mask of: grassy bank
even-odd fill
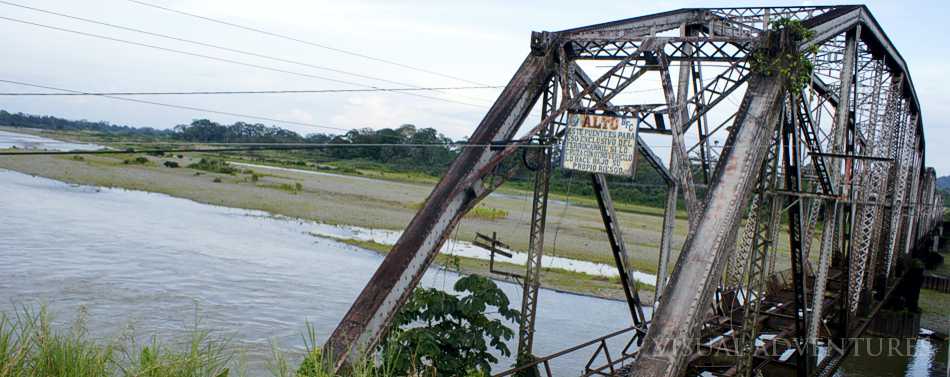
[[[22,307],[12,315],[0,312],[0,376],[19,377],[50,376],[91,377],[175,377],[181,376],[212,377],[245,376],[246,372],[237,349],[230,346],[227,340],[195,325],[186,338],[177,343],[161,343],[155,336],[143,343],[131,336],[102,341],[89,336],[86,330],[84,314],[80,313],[71,325],[63,326],[55,324],[49,313],[43,308]]]
[[[0,157],[0,167],[72,183],[156,192],[209,204],[263,211],[275,214],[327,223],[400,231],[407,225],[430,192],[435,181],[431,176],[374,169],[375,165],[356,164],[351,161],[323,162],[319,163],[260,156],[188,153],[171,156],[115,155]],[[613,259],[600,215],[593,197],[554,194],[549,205],[545,246],[545,255],[612,265]],[[518,251],[528,250],[531,193],[514,186],[506,186],[486,199],[460,222],[453,236],[462,240],[473,240],[476,233],[498,233],[498,238]],[[634,269],[655,275],[661,234],[662,210],[656,208],[618,202],[618,218]],[[556,289],[613,297],[617,287],[607,293],[601,289],[602,284],[589,275],[569,276],[552,273],[544,284]],[[674,261],[686,235],[685,214],[680,212],[673,234]],[[788,238],[785,234],[778,236],[777,270],[788,268],[787,246]],[[225,160],[268,166],[251,167],[215,162]],[[178,168],[166,167],[173,162]],[[573,182],[580,186],[588,182]]]
[[[158,335],[150,335],[145,342],[132,333],[110,338],[95,337],[86,332],[86,313],[81,308],[75,320],[68,324],[55,320],[45,307],[22,306],[17,308],[10,314],[0,311],[0,377],[237,377],[269,375],[275,377],[333,377],[339,374],[331,373],[330,362],[322,358],[315,329],[307,323],[303,332],[304,350],[290,353],[272,343],[271,352],[266,361],[266,372],[249,368],[245,350],[235,345],[231,337],[217,331],[199,327],[197,320],[180,339],[160,342]],[[425,367],[409,374],[387,365],[376,365],[381,362],[374,357],[366,357],[353,362],[345,375],[349,377],[393,377],[409,375],[421,377],[434,377],[440,374]],[[379,353],[382,360],[388,360],[384,353],[394,348],[388,348]],[[476,377],[485,376],[479,373],[471,373]]]
[[[919,303],[921,310],[921,326],[945,335],[950,334],[950,294],[938,292],[933,290],[922,289],[920,294]]]
[[[625,298],[618,277],[607,277],[594,275],[562,269],[545,267],[541,278],[543,287],[558,291],[621,300]],[[476,274],[500,280],[519,283],[512,278],[490,272],[489,261],[481,259],[448,255],[438,255],[435,263],[443,268],[463,274]],[[355,246],[384,255],[390,251],[391,246],[373,241],[346,239],[336,238],[338,242]],[[494,265],[496,270],[519,274],[523,274],[524,266],[504,262],[496,261]],[[655,287],[649,282],[638,282],[642,301],[651,303]]]

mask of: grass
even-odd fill
[[[490,207],[480,204],[467,213],[465,217],[472,218],[490,220],[503,219],[508,217],[509,213],[504,210]]]
[[[146,165],[123,165],[122,160],[128,155],[113,156],[86,156],[84,161],[75,161],[67,157],[51,157],[24,159],[9,158],[0,161],[0,167],[73,183],[156,192],[209,204],[263,211],[330,224],[344,224],[370,228],[398,230],[404,228],[415,212],[412,205],[425,199],[432,187],[422,185],[390,185],[383,181],[365,183],[344,177],[334,177],[288,172],[270,171],[265,168],[252,168],[229,164],[241,171],[234,175],[211,173],[202,170],[165,168],[156,158],[148,157],[153,163]],[[609,246],[602,232],[591,232],[583,227],[601,226],[602,222],[596,210],[557,202],[549,213],[549,229],[553,232],[546,242],[548,253],[580,260],[612,264]],[[502,195],[489,198],[462,221],[459,226],[466,239],[475,231],[495,231],[513,247],[522,250],[527,248],[530,194],[516,196]],[[657,216],[619,213],[634,266],[639,271],[655,273],[658,235],[661,219]],[[179,159],[183,167],[195,162],[222,158],[204,154]],[[674,243],[675,248],[687,231],[682,221],[678,221]],[[303,190],[280,185],[302,182]],[[216,177],[222,182],[214,183]]]
[[[479,204],[465,215],[465,218],[470,219],[479,219],[493,221],[508,218],[509,212],[503,209],[495,208],[487,206],[484,204]],[[406,207],[415,210],[421,209],[424,203],[422,202],[416,202]]]
[[[921,326],[945,335],[950,334],[950,294],[938,292],[933,290],[922,289],[920,293],[919,302],[921,309]]]
[[[216,159],[206,158],[201,158],[199,162],[190,164],[186,167],[193,169],[222,174],[233,175],[239,172],[239,170],[233,167],[225,161]]]
[[[85,313],[82,309],[74,322],[67,326],[57,326],[45,307],[34,308],[25,306],[16,309],[12,315],[0,312],[0,377],[235,377],[248,375],[242,351],[232,346],[229,339],[217,336],[212,331],[199,328],[197,319],[182,342],[163,344],[154,335],[147,343],[139,345],[132,336],[110,340],[100,340],[88,335],[85,326]],[[283,351],[273,344],[271,359],[268,363],[271,374],[276,377],[333,377],[320,354],[314,328],[308,322],[304,340],[308,355],[298,367],[293,367]],[[396,373],[374,366],[372,358],[365,358],[357,363],[348,377],[394,377]]]
[[[265,187],[279,190],[287,192],[293,194],[298,194],[303,191],[303,186],[300,182],[296,182],[292,184],[288,183],[270,184],[258,184],[259,187]],[[251,181],[256,182],[256,179]]]
[[[123,163],[129,165],[143,165],[148,164],[149,160],[146,157],[140,156],[137,157],[123,160]]]
[[[541,277],[541,282],[543,287],[558,291],[616,299],[623,297],[622,287],[620,286],[619,277],[610,277],[588,274],[559,268],[543,267]],[[435,258],[435,263],[449,270],[455,270],[465,274],[478,274],[500,280],[509,281],[513,280],[503,276],[494,274],[489,269],[489,261],[481,259],[441,254]],[[339,238],[332,238],[336,241],[379,253],[385,256],[393,246],[369,240],[359,240]],[[510,263],[495,261],[495,269],[515,273],[523,273],[524,266]],[[641,293],[651,297],[656,288],[649,282],[638,282]]]
[[[75,321],[66,328],[57,328],[45,307],[37,308],[23,307],[16,310],[13,316],[0,312],[0,376],[9,377],[56,376],[85,377],[158,377],[184,376],[203,377],[229,377],[236,351],[229,346],[227,341],[212,336],[210,331],[199,329],[196,323],[183,347],[173,347],[163,344],[153,337],[149,344],[138,347],[133,337],[124,340],[100,341],[89,336],[85,327],[85,312],[81,310]]]

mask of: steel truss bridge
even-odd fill
[[[589,364],[578,368],[578,374],[646,376],[712,375],[717,376],[830,376],[901,281],[906,258],[928,241],[942,216],[943,201],[935,192],[935,170],[923,166],[925,149],[920,104],[904,60],[865,6],[814,6],[802,7],[684,9],[555,32],[534,32],[529,54],[470,138],[471,144],[493,146],[463,149],[331,336],[326,347],[341,363],[376,344],[439,250],[466,212],[526,165],[536,174],[518,348],[519,355],[531,355],[550,175],[557,160],[568,111],[631,117],[637,121],[639,154],[663,176],[668,186],[658,270],[656,310],[650,322],[642,313],[641,305],[605,176],[591,173],[591,180],[630,307],[633,326],[500,374],[511,375],[528,368],[549,376],[552,359],[588,346],[597,348]],[[779,74],[767,75],[753,68],[753,56],[781,43],[787,52],[801,53],[814,65],[810,81],[805,87],[794,88]],[[671,265],[671,241],[678,195],[685,200],[690,231],[676,261]],[[792,19],[811,31],[809,39],[791,41],[772,21]],[[644,85],[659,86],[659,100],[638,94]],[[625,349],[609,351],[607,339],[627,338]],[[790,270],[775,271],[775,260],[789,257]],[[788,253],[775,251],[780,237],[788,234]],[[532,111],[540,111],[541,122],[525,124]],[[654,150],[669,147],[668,165]]]

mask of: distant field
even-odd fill
[[[431,191],[435,180],[422,175],[390,172],[348,166],[345,162],[303,166],[260,161],[233,155],[223,156],[192,153],[181,156],[147,156],[145,164],[133,163],[140,155],[50,156],[0,158],[0,167],[74,183],[152,191],[211,204],[267,211],[272,213],[327,223],[396,230],[402,230]],[[545,254],[607,264],[614,263],[594,198],[574,195],[552,195],[545,239]],[[476,232],[496,232],[500,238],[517,250],[527,250],[530,214],[531,192],[504,187],[496,194],[489,197],[462,221],[453,236],[466,241],[473,239]],[[633,268],[655,275],[662,222],[662,209],[618,202],[618,216],[632,260]],[[232,165],[236,170],[231,174],[187,168],[203,157],[215,158],[314,171],[314,173]],[[678,214],[673,240],[674,260],[686,236],[685,212]],[[781,270],[788,267],[787,252],[779,252],[776,267]],[[779,250],[787,250],[787,235],[779,234]],[[164,167],[166,161],[178,163],[179,168]]]

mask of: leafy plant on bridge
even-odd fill
[[[803,51],[799,47],[799,43],[813,38],[814,33],[798,20],[787,18],[781,18],[771,23],[771,29],[765,45],[755,51],[752,55],[749,62],[752,71],[768,76],[778,75],[785,80],[787,90],[793,94],[799,94],[804,87],[810,83],[813,70],[813,64],[808,58],[808,54],[815,55],[818,51],[817,45],[813,45]]]

